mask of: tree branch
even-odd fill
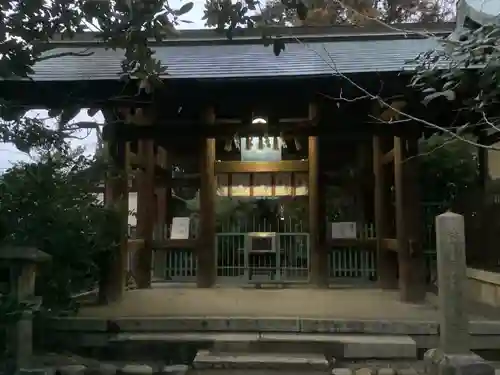
[[[90,56],[94,54],[95,53],[88,50],[90,49],[87,49],[82,52],[63,52],[50,55],[46,56],[42,56],[35,59],[35,63],[55,58],[57,58],[69,56],[77,56],[81,57]]]

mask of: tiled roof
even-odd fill
[[[345,74],[367,72],[395,72],[412,69],[406,62],[414,58],[420,53],[439,47],[438,39],[386,38],[376,38],[358,39],[340,38],[336,40],[329,39],[308,41],[304,43],[288,43],[284,52],[278,57],[274,55],[271,47],[264,47],[260,41],[242,44],[220,43],[211,44],[205,42],[198,45],[183,43],[155,46],[156,56],[166,65],[169,78],[184,79],[250,78],[269,77],[317,76],[334,74],[335,70]],[[78,56],[68,56],[45,60],[35,66],[35,74],[33,78],[38,81],[114,80],[119,78],[120,64],[123,57],[123,51],[106,50],[97,44],[66,44],[47,53],[75,52],[90,51],[94,54],[88,57]]]

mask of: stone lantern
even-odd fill
[[[8,284],[6,290],[9,297],[14,299],[19,303],[36,304],[37,300],[34,295],[35,289],[36,270],[39,263],[50,261],[51,256],[37,249],[29,247],[5,246],[0,248],[0,267],[4,273],[8,273]],[[19,368],[27,365],[33,352],[32,343],[32,311],[24,311],[17,323],[7,326],[7,344],[12,353],[15,367]]]

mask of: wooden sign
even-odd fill
[[[275,196],[291,196],[293,192],[292,179],[292,177],[291,173],[284,172],[280,172],[275,175]]]
[[[231,176],[232,181],[230,188],[231,196],[243,196],[247,197],[250,196],[250,174],[246,173],[236,173]]]
[[[308,174],[306,173],[296,173],[294,177],[295,177],[295,195],[297,196],[301,196],[308,195]]]
[[[229,196],[229,178],[228,174],[218,174],[216,175],[217,183],[217,195],[220,196],[225,196],[225,197]]]
[[[190,222],[190,218],[188,217],[174,217],[172,220],[171,234],[169,238],[177,240],[189,239]]]
[[[262,197],[267,197],[273,195],[272,190],[272,173],[253,173],[253,196]]]
[[[357,239],[357,233],[356,222],[332,222],[331,225],[331,239]]]

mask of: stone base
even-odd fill
[[[424,354],[425,373],[428,375],[495,375],[495,368],[481,357],[471,352],[466,354],[447,354],[438,349],[430,349]]]
[[[319,371],[324,373],[328,372],[330,366],[328,361],[324,355],[305,353],[281,354],[283,353],[215,353],[205,350],[199,350],[193,362],[193,366],[195,370],[260,370],[293,371],[305,371],[310,372]]]

